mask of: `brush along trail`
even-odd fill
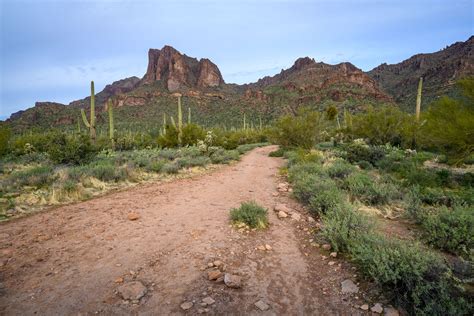
[[[354,271],[342,259],[329,257],[329,252],[311,245],[312,229],[317,225],[297,202],[291,199],[288,192],[278,192],[279,183],[278,170],[284,163],[283,159],[267,157],[275,146],[254,149],[236,163],[202,176],[165,183],[148,184],[76,204],[65,206],[0,225],[0,315],[15,315],[141,314],[145,315],[184,314],[268,314],[289,315],[308,314],[331,315],[348,315],[363,312],[354,306],[357,298],[341,293],[341,281],[353,278]],[[229,210],[247,200],[253,200],[268,209],[270,227],[264,230],[256,231],[232,227],[229,221]],[[290,210],[287,218],[279,218],[273,210],[276,204],[282,204]],[[224,284],[223,276],[229,274]]]

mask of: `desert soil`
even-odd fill
[[[340,258],[327,258],[330,253],[310,243],[311,232],[318,223],[310,221],[304,208],[293,200],[288,192],[277,192],[278,184],[283,181],[278,175],[278,170],[284,163],[283,159],[267,157],[275,147],[270,146],[256,149],[244,156],[238,163],[221,168],[209,174],[167,183],[148,184],[72,205],[68,205],[0,225],[0,315],[51,315],[132,314],[149,315],[206,313],[210,314],[345,315],[360,314],[361,310],[356,308],[361,293],[350,296],[341,293],[341,282],[347,278],[355,281],[353,269]],[[254,200],[269,209],[270,227],[266,230],[248,232],[231,227],[229,221],[229,210],[247,200]],[[229,288],[222,282],[208,280],[208,263],[216,260],[223,261],[225,272],[241,276],[243,286],[238,289]],[[145,286],[140,290],[147,293],[138,300],[124,300],[117,291],[130,285],[132,281],[138,281]],[[284,203],[297,215],[279,220],[272,208],[278,203]],[[269,306],[264,312],[254,304],[260,300]],[[215,302],[207,306],[201,300],[210,296]],[[180,306],[186,301],[194,304],[186,311]],[[135,220],[127,218],[132,211],[140,217]],[[259,250],[263,245],[270,245],[271,250]]]

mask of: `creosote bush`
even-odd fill
[[[243,223],[251,228],[262,229],[268,227],[268,213],[267,209],[259,205],[255,201],[243,202],[239,208],[233,208],[230,212],[230,216],[231,220],[234,224],[238,224]]]

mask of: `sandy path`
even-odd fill
[[[268,314],[291,315],[300,314],[345,315],[358,313],[347,299],[339,294],[341,280],[349,275],[350,270],[344,263],[328,266],[318,249],[307,247],[310,225],[303,214],[301,221],[278,219],[272,209],[276,202],[283,202],[304,213],[301,207],[284,194],[274,197],[278,183],[277,172],[284,161],[267,156],[274,146],[257,149],[244,156],[240,162],[204,176],[167,183],[141,186],[81,203],[67,206],[8,223],[0,225],[0,315],[24,315],[133,314],[148,315],[184,313],[179,305],[185,301],[195,301],[194,306],[185,313],[198,314],[202,297],[211,296],[216,302],[208,307],[210,314]],[[268,208],[271,226],[266,231],[243,233],[229,227],[228,210],[247,200],[254,200]],[[231,289],[222,284],[207,280],[207,263],[220,258],[226,265],[226,271],[239,274],[243,279],[243,288]],[[140,301],[134,303],[122,300],[116,292],[120,284],[115,281],[122,277],[125,283],[136,279],[147,287],[148,292]],[[263,313],[253,305],[261,298],[271,307]],[[129,221],[126,216],[132,210],[140,215],[139,220]],[[272,251],[257,250],[258,245],[272,245]]]

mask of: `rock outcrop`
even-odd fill
[[[166,88],[171,92],[186,88],[201,88],[216,87],[225,83],[217,66],[208,59],[202,59],[198,61],[196,58],[192,58],[182,54],[171,46],[164,46],[161,50],[157,49],[150,49],[148,53],[148,66],[147,71],[142,80],[143,83],[148,84],[153,83],[160,80]]]
[[[456,81],[461,78],[474,75],[474,36],[471,36],[467,41],[455,43],[435,53],[422,54],[418,54],[397,64],[393,64],[389,65],[384,63],[366,73],[375,80],[381,87],[384,91],[393,96],[396,102],[408,110],[413,111],[416,97],[419,78],[423,76],[423,90],[422,107],[426,107],[430,102],[442,95],[454,93]]]

